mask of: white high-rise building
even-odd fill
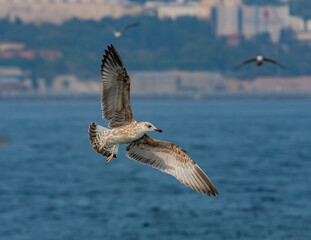
[[[232,34],[238,33],[245,36],[248,40],[258,34],[265,33],[269,33],[273,42],[279,42],[282,29],[291,27],[292,19],[290,15],[289,6],[285,5],[281,6],[248,6],[240,4],[235,5],[221,5],[214,8],[213,13],[213,18],[216,25],[216,36],[228,36]]]
[[[241,22],[239,16],[241,13],[241,8],[237,6],[230,7],[220,6],[213,10],[213,17],[216,22],[216,35],[219,36],[225,36],[229,35],[233,33],[237,33],[242,31],[241,27]]]
[[[277,43],[280,39],[281,30],[290,27],[291,16],[290,15],[289,6],[285,5],[283,6],[264,6],[260,7],[250,6],[243,6],[242,9],[242,31],[246,38],[253,38],[256,34],[265,33],[269,33],[272,41]]]

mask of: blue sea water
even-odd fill
[[[150,121],[157,127],[163,129],[163,133],[151,133],[152,137],[173,142],[183,147],[212,180],[219,192],[218,197],[207,197],[181,184],[171,176],[126,158],[124,152],[124,147],[119,150],[118,158],[113,160],[106,166],[104,158],[93,150],[88,139],[88,127],[92,120],[105,126],[108,122],[101,120],[100,101],[7,101],[0,102],[0,133],[6,140],[0,149],[0,239],[21,240],[39,240],[160,239],[275,239],[311,239],[311,101],[305,100],[264,100],[179,101],[175,100],[140,100],[132,101],[133,112],[137,121]]]

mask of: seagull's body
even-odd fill
[[[264,59],[263,56],[260,55],[256,57],[257,66],[262,66],[263,64]]]
[[[130,103],[130,79],[119,55],[112,45],[105,52],[101,67],[102,91],[102,104],[103,118],[110,121],[108,125],[111,129],[103,127],[95,123],[91,123],[89,130],[89,138],[94,150],[107,157],[107,163],[109,163],[113,157],[116,158],[119,145],[124,144],[128,144],[126,150],[128,158],[153,167],[172,175],[184,184],[202,193],[215,196],[218,192],[213,184],[207,176],[202,170],[186,153],[182,148],[172,143],[157,140],[150,137],[145,133],[152,131],[163,132],[148,122],[137,122],[133,116]]]
[[[104,128],[94,123],[91,124],[90,129],[90,134],[96,135],[96,140],[94,141],[94,145],[92,144],[98,152],[102,154],[101,150],[107,150],[112,149],[115,145],[117,147],[122,144],[129,144],[138,139],[144,136],[148,129],[145,128],[145,125],[150,125],[152,124],[143,122],[141,123],[134,121],[130,123],[130,124],[111,129]],[[157,129],[156,130],[153,126],[152,130],[161,132],[163,130]],[[114,154],[113,157],[117,158],[117,154]],[[114,152],[117,153],[117,148]]]
[[[122,34],[121,32],[115,32],[113,33],[114,37],[119,38],[123,35]]]
[[[260,67],[261,66],[262,66],[265,61],[268,62],[272,63],[284,69],[285,69],[285,67],[276,61],[272,59],[264,57],[260,55],[259,55],[254,58],[248,59],[244,61],[235,68],[237,69],[247,64],[252,62],[256,62],[256,65]]]
[[[114,28],[111,26],[107,24],[103,24],[103,26],[110,30],[113,34],[115,38],[119,38],[122,37],[122,36],[128,29],[139,26],[139,23],[133,23],[135,24],[130,24],[125,26],[119,31],[118,31]]]

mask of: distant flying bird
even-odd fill
[[[264,61],[272,63],[284,69],[285,69],[285,67],[276,61],[272,59],[266,58],[260,55],[255,58],[253,58],[246,60],[237,66],[236,69],[238,69],[247,64],[253,62],[257,62],[257,66],[262,66]]]
[[[121,58],[115,48],[111,44],[105,52],[102,62],[101,69],[102,91],[101,103],[102,107],[103,119],[110,120],[108,125],[111,129],[103,127],[95,123],[91,123],[89,130],[89,138],[94,150],[107,158],[107,165],[112,158],[117,158],[119,144],[128,144],[125,151],[127,152],[126,156],[131,159],[158,169],[173,176],[182,183],[201,193],[215,196],[218,192],[212,182],[199,166],[190,158],[182,148],[172,143],[157,140],[150,137],[145,133],[154,131],[163,132],[148,122],[137,122],[133,117],[130,100],[130,80]]]
[[[116,29],[111,26],[107,24],[103,24],[103,26],[110,30],[113,33],[114,37],[119,38],[124,34],[124,32],[131,28],[136,27],[140,25],[139,23],[135,23],[127,25],[120,30],[122,31],[117,31]]]

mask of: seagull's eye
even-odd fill
[[[151,128],[153,126],[149,125],[148,124],[148,128]]]

